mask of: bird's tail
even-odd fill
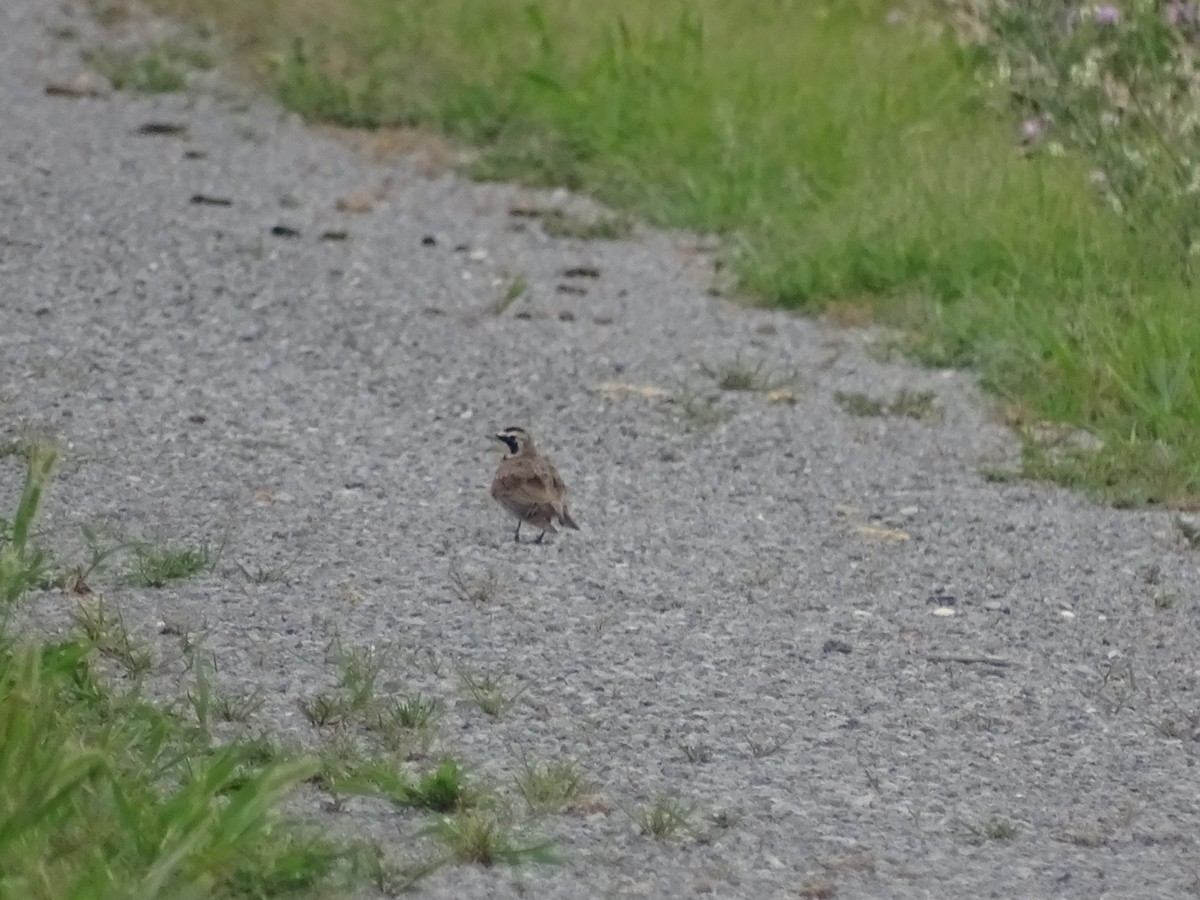
[[[574,530],[580,530],[579,527],[564,508],[559,517],[560,522],[567,527]]]

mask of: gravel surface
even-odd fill
[[[182,95],[48,97],[45,86],[80,74],[80,41],[50,35],[65,13],[38,0],[4,0],[0,15],[0,439],[35,426],[68,445],[43,521],[45,539],[66,559],[79,548],[80,525],[100,522],[152,541],[222,545],[221,565],[157,591],[102,572],[92,585],[165,660],[178,650],[176,631],[197,632],[215,655],[220,689],[261,688],[264,702],[251,725],[309,745],[318,739],[296,702],[333,681],[327,644],[388,649],[383,690],[421,690],[446,704],[441,746],[508,796],[521,759],[575,759],[596,782],[596,798],[575,811],[526,822],[527,835],[555,840],[560,866],[448,867],[422,884],[425,897],[686,897],[1005,898],[1181,897],[1197,891],[1198,620],[1195,560],[1166,513],[1114,511],[1049,486],[985,478],[982,471],[1011,464],[1018,448],[967,374],[924,370],[886,359],[884,335],[836,328],[711,297],[696,238],[643,231],[616,242],[551,239],[521,209],[592,211],[581,199],[471,182],[410,160],[379,162],[210,76]],[[497,455],[487,435],[515,423],[531,427],[566,479],[581,531],[514,545],[511,520],[487,495]],[[341,829],[379,834],[401,847],[427,820],[362,801],[325,813],[315,798],[306,805]],[[664,795],[693,806],[690,831],[661,842],[638,833],[637,812]],[[492,673],[523,693],[493,721],[462,695],[461,672]],[[847,394],[890,400],[901,390],[933,394],[923,417],[851,415]],[[722,391],[716,380],[736,360],[781,390]],[[68,599],[49,593],[32,598],[37,627],[58,628]],[[15,456],[0,460],[0,508],[11,509],[23,470]],[[287,569],[285,581],[254,583],[235,566]],[[186,124],[185,135],[139,134],[146,122]],[[182,688],[171,672],[156,677],[165,696]],[[504,309],[500,302],[518,279],[528,290]],[[487,597],[462,597],[453,574]]]

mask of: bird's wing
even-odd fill
[[[556,499],[563,499],[566,494],[566,487],[553,464],[543,458],[538,460],[535,469],[543,482],[553,492]]]
[[[547,479],[540,467],[520,465],[497,474],[493,488],[493,493],[502,495],[511,503],[523,505],[548,505],[552,507],[559,499],[553,480]]]

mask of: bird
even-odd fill
[[[580,529],[569,513],[566,502],[566,488],[556,469],[548,458],[539,453],[528,431],[523,428],[512,426],[497,432],[493,437],[505,446],[507,452],[496,469],[491,488],[491,496],[519,520],[513,539],[519,543],[521,524],[527,524],[540,528],[542,532],[534,542],[541,543],[547,532],[556,533],[555,522],[574,530]]]

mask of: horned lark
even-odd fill
[[[538,452],[528,432],[518,427],[508,427],[493,436],[507,448],[506,455],[497,468],[491,488],[491,496],[519,520],[513,539],[519,541],[520,525],[527,523],[542,530],[535,542],[542,542],[547,532],[557,532],[555,522],[578,531],[578,526],[569,515],[566,503],[566,488],[552,463]]]

